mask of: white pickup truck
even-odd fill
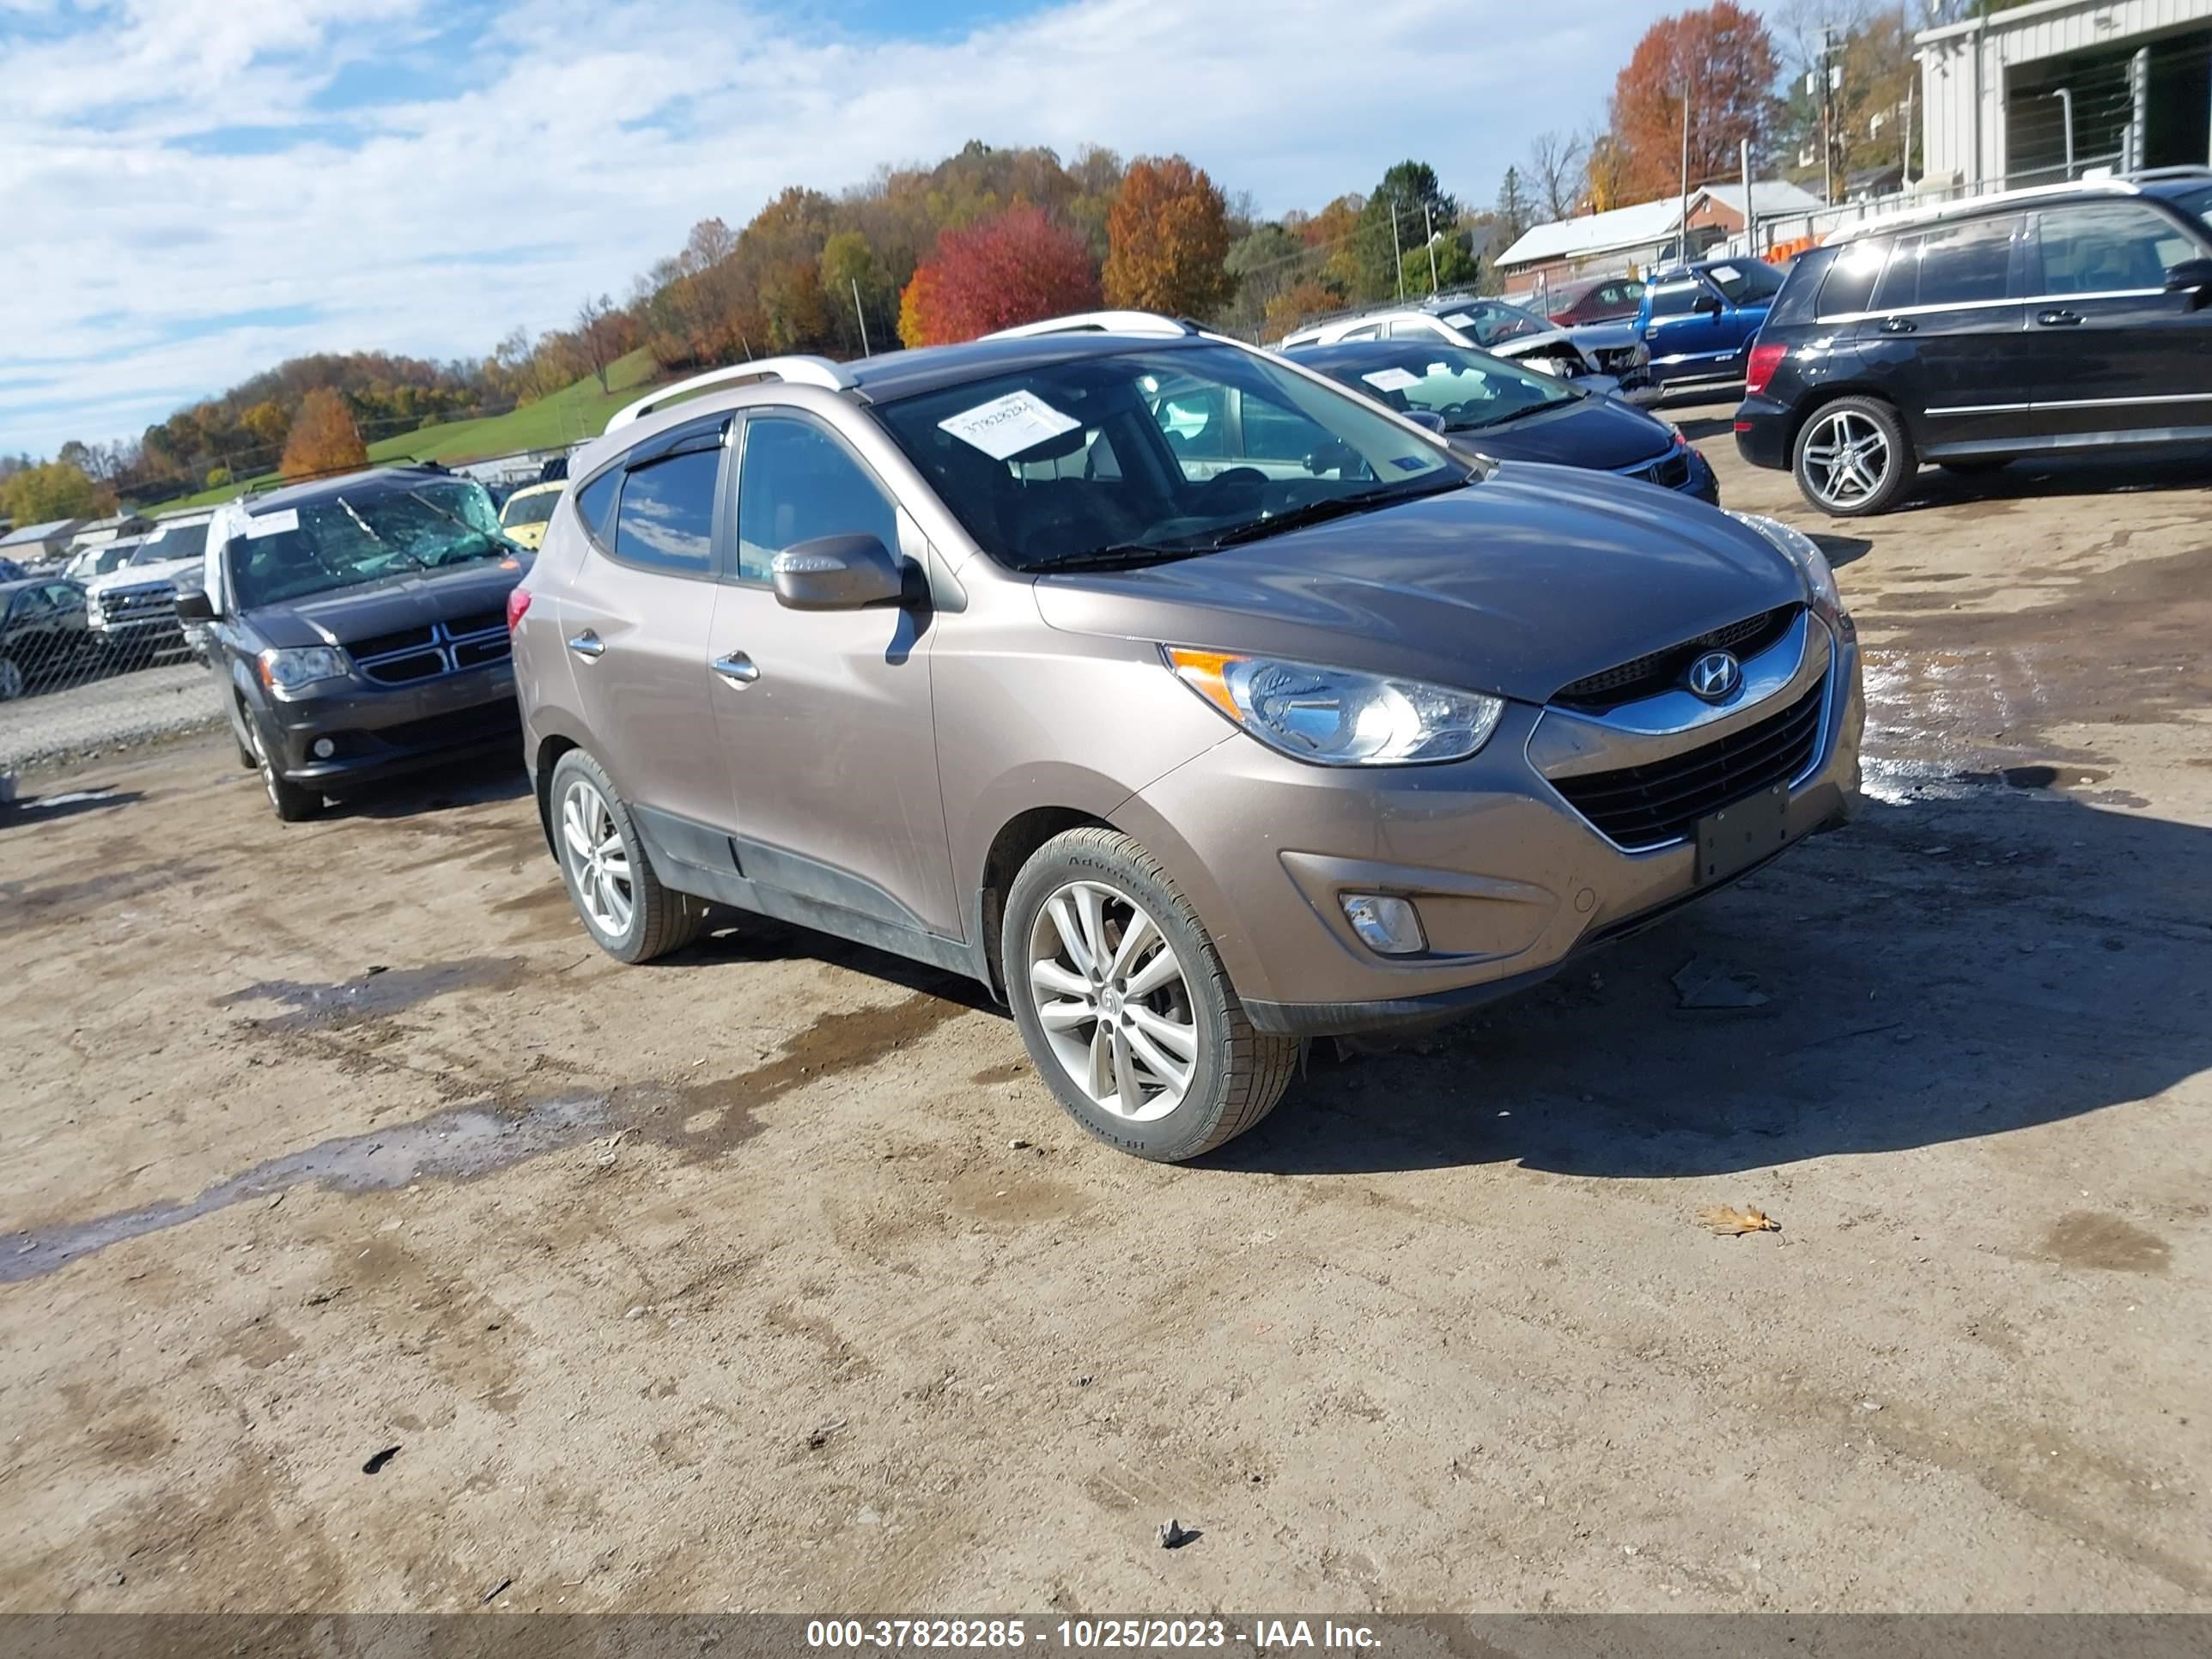
[[[186,643],[174,611],[179,579],[196,584],[211,512],[178,515],[159,522],[123,563],[87,581],[87,622],[95,638],[109,652],[146,655]]]

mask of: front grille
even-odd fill
[[[1686,487],[1691,480],[1691,466],[1686,451],[1677,448],[1650,465],[1633,470],[1625,476],[1670,489],[1680,489]]]
[[[1553,703],[1579,708],[1605,709],[1674,689],[1692,661],[1707,651],[1723,648],[1746,659],[1768,648],[1783,637],[1802,608],[1793,603],[1711,631],[1698,637],[1628,661],[1571,683],[1552,696]]]
[[[102,613],[111,617],[145,616],[150,614],[173,611],[177,596],[173,586],[165,586],[110,592],[99,596]]]
[[[512,648],[503,612],[478,614],[422,629],[406,630],[349,643],[347,648],[365,678],[382,685],[404,685],[469,670],[509,657]]]
[[[1788,708],[1707,745],[1647,765],[1550,780],[1559,793],[1599,830],[1620,846],[1642,848],[1692,835],[1698,819],[1768,787],[1796,779],[1812,760],[1820,738],[1823,687],[1817,684]]]

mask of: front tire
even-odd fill
[[[1891,509],[1911,485],[1917,465],[1911,441],[1896,410],[1886,402],[1866,397],[1846,397],[1819,407],[1798,434],[1792,463],[1796,481],[1808,504],[1832,516],[1842,518],[1874,515]]]
[[[301,822],[319,815],[324,804],[320,792],[302,787],[283,778],[275,766],[273,757],[262,734],[258,721],[249,711],[243,717],[255,769],[259,772],[266,794],[277,817],[283,823]]]
[[[599,765],[581,749],[563,753],[553,769],[550,793],[559,865],[573,904],[596,943],[612,957],[627,963],[642,963],[678,949],[696,939],[708,921],[706,902],[663,885],[655,875],[629,811]]]
[[[1093,1137],[1146,1159],[1179,1163],[1211,1151],[1255,1125],[1276,1105],[1291,1077],[1300,1048],[1296,1039],[1254,1030],[1200,921],[1158,862],[1130,837],[1102,826],[1069,830],[1044,844],[1024,866],[1008,894],[1001,933],[1001,965],[1015,1021],[1031,1059],[1067,1113]]]

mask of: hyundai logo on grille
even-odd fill
[[[1701,655],[1692,663],[1686,673],[1686,685],[1694,695],[1709,702],[1720,702],[1738,688],[1742,678],[1738,659],[1727,651],[1712,651]]]

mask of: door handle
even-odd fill
[[[605,653],[607,646],[591,629],[587,629],[567,641],[568,647],[575,655],[586,660],[595,660]]]
[[[1917,323],[1908,318],[1893,317],[1884,319],[1880,325],[1881,331],[1888,334],[1907,334],[1917,331]]]
[[[2069,309],[2056,308],[2041,311],[2036,314],[2035,320],[2039,325],[2047,326],[2069,326],[2080,324],[2083,319],[2082,314]]]
[[[759,671],[748,655],[741,651],[735,651],[715,659],[710,665],[712,671],[726,683],[741,689],[759,678]]]

